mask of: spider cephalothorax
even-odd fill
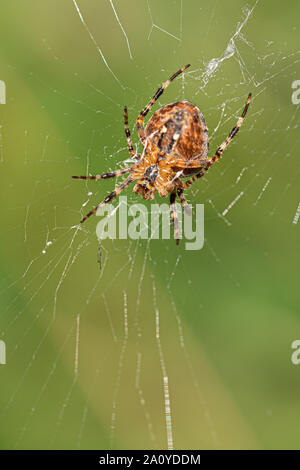
[[[176,241],[179,242],[178,228],[175,202],[177,195],[183,207],[187,210],[187,203],[183,191],[207,172],[211,165],[219,159],[222,153],[232,140],[243,123],[251,98],[250,93],[241,116],[229,135],[219,147],[213,157],[208,157],[209,142],[208,131],[203,115],[197,107],[190,102],[182,101],[169,104],[156,111],[144,129],[143,120],[155,102],[174,78],[175,78],[190,66],[186,66],[179,70],[159,88],[146,107],[142,110],[137,119],[136,124],[140,140],[143,146],[143,153],[136,155],[133,149],[128,123],[127,108],[124,109],[125,123],[125,131],[130,155],[134,163],[128,167],[118,170],[93,176],[73,176],[73,178],[84,179],[105,179],[122,175],[128,173],[128,177],[96,207],[80,221],[83,222],[101,207],[117,196],[130,184],[135,181],[134,192],[141,195],[144,199],[153,199],[157,190],[162,198],[170,194],[170,208],[175,231]],[[191,175],[195,175],[186,181],[181,179]]]
[[[155,195],[155,191],[157,190],[160,196],[164,197],[168,195],[173,188],[175,187],[176,173],[174,166],[174,159],[172,156],[163,154],[156,145],[147,145],[145,149],[145,155],[141,157],[131,171],[131,178],[134,180],[138,180],[133,189],[136,194],[140,193],[144,199],[153,199]]]

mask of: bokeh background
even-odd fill
[[[300,337],[299,296],[299,244],[300,226],[296,214],[299,201],[299,106],[292,103],[292,82],[300,78],[299,24],[300,2],[263,1],[129,0],[27,1],[0,2],[0,79],[6,83],[6,104],[0,104],[1,276],[0,338],[6,343],[7,365],[0,365],[0,446],[4,449],[111,449],[168,448],[171,436],[177,449],[258,449],[299,448],[300,367],[291,363],[291,342]],[[102,243],[102,270],[97,262],[96,216],[78,228],[79,219],[114,187],[114,181],[86,182],[70,180],[72,174],[98,173],[118,166],[128,157],[123,126],[123,106],[127,103],[134,144],[138,142],[134,124],[136,116],[162,82],[185,63],[193,64],[184,76],[176,80],[154,107],[184,98],[199,106],[208,124],[213,152],[235,124],[249,91],[254,95],[244,126],[220,162],[186,194],[190,203],[205,203],[205,245],[201,251],[185,251],[183,242],[178,248],[172,240],[143,241],[107,240]],[[164,377],[168,377],[172,429],[166,427]],[[128,189],[128,203],[142,201]],[[221,213],[235,200],[225,218]]]

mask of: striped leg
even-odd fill
[[[82,223],[99,209],[116,197],[133,181],[129,176],[126,180],[112,192],[107,196],[106,196],[104,200],[99,204],[83,218],[80,222]]]
[[[146,139],[146,137],[144,129],[143,120],[148,113],[155,102],[161,95],[163,92],[175,78],[188,68],[191,64],[188,64],[182,68],[170,77],[170,79],[163,83],[161,87],[160,87],[152,98],[147,105],[140,113],[137,119],[136,124],[140,140],[144,146]]]
[[[184,189],[178,188],[177,191],[178,196],[180,200],[182,206],[185,211],[188,215],[192,215],[192,210],[190,206],[189,206],[187,201],[184,195],[183,190]]]
[[[208,163],[213,162],[210,164],[212,164],[219,158],[220,158],[222,153],[230,143],[239,130],[242,125],[248,109],[250,103],[251,97],[251,92],[248,96],[247,101],[242,114],[240,118],[238,120],[236,125],[232,130],[229,135],[225,140],[218,148],[214,156],[210,159],[208,159]]]
[[[106,179],[120,176],[126,173],[129,173],[130,171],[130,167],[127,167],[127,168],[116,170],[112,172],[109,172],[101,174],[89,176],[72,176],[72,178],[76,179],[91,180]]]
[[[205,174],[208,170],[212,164],[213,163],[210,163],[199,173],[195,175],[195,176],[183,183],[183,188],[185,189],[189,187],[191,185],[197,180],[203,176],[205,175]]]
[[[216,152],[212,158],[208,158],[206,166],[197,174],[195,176],[183,183],[183,188],[189,187],[192,183],[200,178],[205,175],[208,170],[221,156],[223,152],[233,139],[239,130],[242,125],[248,109],[250,103],[251,97],[251,92],[248,96],[247,101],[241,116],[238,120],[236,126],[232,130],[229,135],[225,140],[218,148]]]
[[[178,217],[176,207],[176,192],[172,192],[170,195],[170,209],[172,221],[174,227],[174,231],[176,242],[177,246],[178,245],[180,241],[179,234]]]
[[[135,154],[132,143],[131,136],[128,124],[128,115],[127,108],[125,105],[124,109],[124,113],[125,129],[125,133],[127,140],[128,146],[128,150],[131,157],[133,159]]]

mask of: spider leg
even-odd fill
[[[177,193],[180,200],[182,206],[185,211],[188,215],[192,215],[192,210],[190,206],[189,206],[187,201],[184,195],[183,190],[184,189],[178,188],[177,189]]]
[[[170,77],[170,79],[163,83],[161,87],[160,87],[152,98],[146,106],[140,113],[137,119],[136,124],[140,140],[144,146],[146,139],[146,137],[144,129],[143,120],[148,113],[155,102],[161,95],[163,92],[175,78],[188,68],[191,64],[187,64],[187,65],[180,69]]]
[[[174,232],[177,246],[179,244],[180,240],[179,236],[178,217],[176,207],[176,193],[175,191],[170,194],[170,209],[172,221],[174,228]]]
[[[123,183],[119,186],[107,196],[106,196],[104,200],[99,204],[91,211],[84,217],[82,219],[80,222],[82,223],[99,209],[116,197],[134,180],[130,177],[127,178],[127,179],[123,181]]]
[[[130,172],[130,167],[127,167],[127,168],[116,170],[114,171],[101,174],[88,176],[72,176],[72,178],[77,179],[89,180],[90,178],[91,180],[106,179],[116,177]]]
[[[125,106],[124,109],[124,117],[125,129],[125,133],[127,140],[128,146],[128,150],[131,157],[133,159],[135,154],[132,143],[131,136],[128,124],[128,117],[127,106]]]
[[[244,109],[241,116],[238,120],[236,125],[229,134],[228,136],[218,148],[216,152],[212,158],[208,158],[206,166],[197,174],[195,176],[183,183],[183,189],[188,187],[195,181],[205,175],[205,174],[209,169],[221,156],[223,152],[233,139],[239,130],[242,125],[248,109],[250,103],[251,97],[251,92],[248,96]]]
[[[214,156],[210,159],[208,159],[208,163],[213,162],[211,164],[215,162],[220,157],[222,153],[230,143],[239,130],[242,125],[248,109],[250,102],[252,94],[250,93],[248,96],[244,109],[241,116],[238,120],[236,125],[231,131],[228,136],[218,148]]]
[[[174,162],[174,167],[178,168],[182,170],[187,169],[196,169],[194,170],[200,169],[203,167],[203,163],[202,163],[196,160],[195,161],[191,160],[187,161],[187,160],[183,158],[181,159],[177,157],[175,157]]]

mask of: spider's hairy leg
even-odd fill
[[[195,170],[203,168],[203,163],[196,160],[195,161],[191,160],[187,160],[184,158],[176,157],[172,156],[170,157],[174,159],[174,167],[181,170],[189,169],[193,169]],[[205,161],[204,159],[204,163],[205,165]]]
[[[238,120],[236,125],[231,131],[228,136],[218,148],[216,152],[212,158],[208,158],[206,166],[197,174],[193,177],[184,183],[183,184],[183,189],[189,187],[192,183],[200,178],[205,175],[205,174],[209,169],[221,156],[223,152],[233,139],[239,130],[242,125],[248,109],[252,95],[251,92],[248,96],[244,109],[241,116]]]
[[[107,196],[106,196],[104,200],[99,204],[91,211],[84,217],[82,219],[80,222],[82,223],[99,209],[116,197],[134,180],[130,177],[127,178],[127,179],[123,181],[123,183],[119,186]]]
[[[146,106],[140,113],[137,119],[136,124],[140,140],[144,146],[146,139],[146,137],[144,129],[143,120],[150,110],[153,105],[156,101],[162,94],[163,92],[175,78],[187,69],[190,65],[191,64],[188,64],[180,69],[175,73],[165,82],[162,85],[156,92],[152,98]]]
[[[130,153],[131,158],[134,158],[135,154],[132,143],[131,136],[128,124],[128,117],[127,106],[125,106],[124,109],[124,119],[125,129],[125,133],[127,140],[129,155]]]
[[[183,190],[184,189],[178,188],[177,191],[178,196],[180,200],[182,206],[185,211],[188,215],[192,215],[192,210],[190,206],[189,206],[187,201],[184,195]]]
[[[106,179],[120,176],[131,171],[131,167],[126,167],[128,168],[125,168],[117,170],[111,172],[107,172],[102,174],[87,176],[72,176],[72,178],[76,179],[91,180]]]
[[[175,191],[170,194],[170,207],[171,217],[174,229],[175,238],[176,240],[176,244],[178,245],[180,241],[179,232],[178,220],[178,216],[176,208],[176,193]]]
[[[220,158],[222,153],[230,143],[233,139],[239,130],[242,125],[248,109],[250,102],[252,94],[250,93],[248,96],[244,109],[241,116],[238,120],[236,125],[231,131],[228,136],[218,148],[215,154],[212,158],[208,158],[207,161],[212,164],[218,159]]]

